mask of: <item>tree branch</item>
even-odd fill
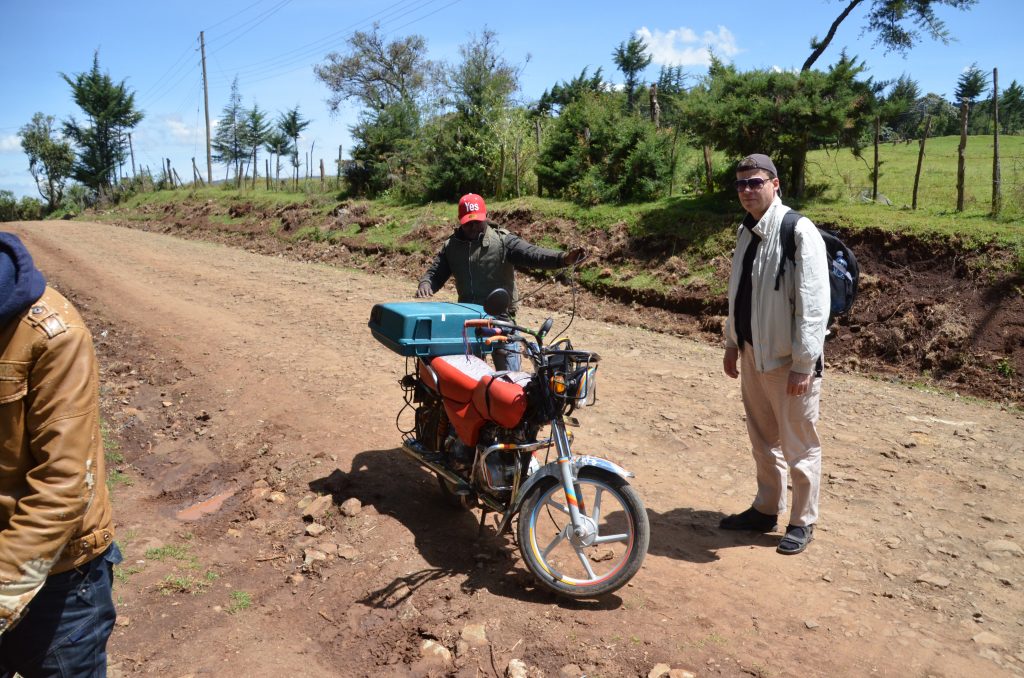
[[[801,73],[809,70],[831,42],[839,26],[847,17],[863,0],[851,0],[849,4],[841,14],[836,19],[832,24],[825,38],[820,42],[815,41],[812,52],[801,68]]]

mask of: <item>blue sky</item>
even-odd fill
[[[314,158],[323,157],[329,168],[340,143],[347,158],[351,142],[348,130],[359,110],[348,105],[332,117],[325,102],[330,92],[313,76],[313,66],[333,50],[344,51],[346,36],[379,20],[383,32],[394,39],[414,32],[426,37],[431,60],[457,62],[459,46],[486,27],[496,32],[506,60],[523,66],[521,98],[534,101],[551,84],[601,66],[610,82],[622,81],[610,58],[614,47],[634,33],[643,36],[655,60],[645,75],[654,80],[660,64],[680,64],[694,78],[706,74],[708,47],[743,70],[757,68],[798,69],[809,54],[809,38],[825,34],[847,0],[746,1],[725,3],[688,0],[500,2],[462,0],[178,0],[172,3],[113,0],[91,3],[68,0],[35,3],[7,0],[0,11],[0,83],[6,97],[0,109],[0,189],[37,196],[17,134],[37,111],[63,118],[80,115],[60,74],[73,75],[90,69],[94,50],[99,50],[101,68],[117,81],[126,80],[146,118],[132,135],[138,164],[154,168],[167,156],[183,178],[189,179],[192,156],[204,168],[205,142],[198,34],[205,31],[211,119],[216,117],[227,102],[231,81],[237,74],[245,107],[256,103],[273,115],[297,105],[312,122],[301,143],[304,153],[314,143]],[[867,1],[849,16],[816,66],[823,69],[836,60],[842,48],[866,61],[875,80],[893,79],[905,73],[917,80],[922,90],[951,96],[960,73],[974,62],[985,71],[997,66],[1001,89],[1014,79],[1024,82],[1019,32],[1024,23],[1024,3],[1019,0],[982,0],[967,13],[940,7],[938,13],[957,40],[947,45],[926,38],[904,58],[873,46],[874,36],[863,32]]]

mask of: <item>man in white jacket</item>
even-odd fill
[[[778,173],[769,156],[753,153],[737,164],[735,188],[747,213],[738,231],[729,286],[729,313],[725,329],[724,373],[733,379],[741,375],[741,391],[756,470],[758,491],[749,510],[722,518],[721,529],[771,532],[777,528],[777,516],[786,510],[787,473],[792,481],[792,498],[789,523],[776,551],[786,555],[801,553],[811,541],[817,516],[821,470],[821,449],[817,431],[824,339],[830,304],[826,251],[823,239],[812,222],[803,216],[795,225],[795,261],[783,261],[783,246],[780,237],[782,218],[791,209],[782,204]]]

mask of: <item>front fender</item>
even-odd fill
[[[595,467],[615,474],[625,479],[634,477],[633,473],[611,461],[598,457],[586,455],[574,456],[569,463],[573,479],[577,478],[582,470],[588,467]],[[547,477],[553,477],[561,483],[561,474],[558,467],[558,461],[547,463],[528,478],[521,487],[512,504],[510,514],[518,511],[524,499],[537,484]]]

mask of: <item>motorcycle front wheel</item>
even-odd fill
[[[541,482],[525,501],[519,515],[517,534],[522,555],[527,567],[541,584],[559,594],[573,598],[590,598],[613,592],[627,583],[639,570],[647,551],[650,531],[646,511],[637,492],[620,476],[600,469],[586,468],[580,473],[574,493],[583,519],[583,534],[576,534],[571,521],[566,495],[561,484],[553,478]]]

